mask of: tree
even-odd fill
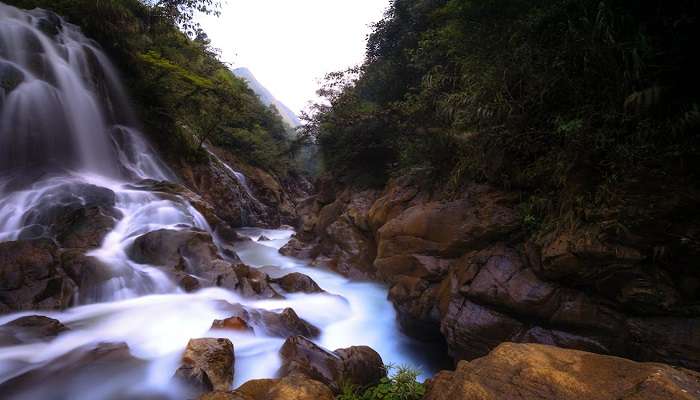
[[[220,15],[221,0],[140,0],[145,4],[150,7],[154,17],[179,26],[186,33],[191,37],[198,35],[201,30],[199,24],[194,19],[196,12],[208,15]]]

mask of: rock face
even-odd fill
[[[470,362],[461,361],[454,372],[440,372],[429,384],[425,399],[433,400],[536,399],[568,400],[585,399],[615,400],[620,399],[656,400],[669,399],[695,399],[700,397],[700,373],[655,363],[641,363],[619,358],[541,345],[505,343],[499,346],[488,355]]]
[[[270,173],[242,162],[224,150],[210,146],[210,150],[217,156],[210,155],[208,163],[189,165],[183,163],[177,166],[186,186],[200,194],[203,201],[213,206],[218,217],[227,224],[234,227],[263,225],[273,227],[294,221],[296,217],[295,208],[295,197],[304,196],[307,184],[302,177],[293,176],[286,181],[281,180]],[[245,181],[235,175],[231,168],[245,175]]]
[[[483,356],[503,342],[532,342],[626,357],[641,361],[656,361],[700,370],[700,335],[694,334],[700,327],[700,272],[689,265],[700,257],[700,248],[693,239],[700,230],[700,222],[690,210],[700,202],[698,193],[666,199],[661,196],[628,190],[626,201],[613,210],[592,210],[586,222],[574,227],[555,224],[532,237],[521,225],[520,194],[474,183],[458,196],[427,192],[408,176],[391,181],[383,192],[341,189],[322,181],[318,194],[299,203],[298,235],[280,252],[311,259],[313,263],[326,265],[349,276],[375,278],[390,284],[389,298],[396,308],[399,321],[406,332],[421,339],[444,340],[455,361]],[[610,221],[629,219],[625,230]]]
[[[61,267],[56,245],[51,241],[44,239],[6,242],[0,243],[0,312],[17,311],[35,309],[63,309],[71,305],[77,290],[76,284],[64,271]]]
[[[282,366],[279,374],[283,376],[292,375],[303,375],[327,385],[335,391],[340,392],[341,384],[350,384],[363,387],[378,383],[380,379],[387,375],[381,357],[373,350],[366,346],[354,346],[349,348],[336,350],[332,352],[322,348],[302,336],[295,336],[287,339],[280,351],[282,359]]]
[[[207,392],[215,390],[222,391],[228,390],[233,382],[234,366],[234,356],[233,345],[230,340],[219,338],[190,339],[182,358],[182,363],[174,375],[178,380],[197,392]]]

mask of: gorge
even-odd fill
[[[391,94],[370,85],[412,74],[436,52],[457,42],[427,39],[459,29],[444,20],[474,11],[457,1],[392,2],[384,22],[371,36],[361,75],[326,89],[330,105],[319,105],[302,127],[294,131],[215,55],[201,34],[192,39],[173,21],[152,22],[160,6],[133,0],[58,2],[54,13],[44,0],[0,3],[0,398],[15,399],[393,400],[502,399],[700,399],[700,222],[695,160],[697,122],[691,108],[682,124],[686,154],[673,146],[678,163],[646,162],[628,176],[612,178],[603,169],[622,161],[595,153],[566,160],[572,152],[553,147],[530,151],[476,131],[463,132],[459,115],[445,131],[460,131],[430,148],[421,140],[438,130],[417,98],[440,90],[437,66],[400,100],[378,100]],[[325,174],[314,177],[295,156],[312,144],[320,146]],[[584,122],[557,120],[558,134],[575,136]],[[554,186],[539,185],[564,160],[572,162]],[[410,25],[426,35],[414,53],[412,32],[396,33]],[[433,164],[455,158],[455,165],[410,163],[417,154],[431,158]],[[404,54],[412,54],[412,71],[399,71]],[[451,28],[424,33],[434,20]],[[644,142],[640,147],[668,150],[657,142]],[[479,174],[452,180],[471,167]],[[479,109],[478,116],[498,114],[487,106]],[[435,177],[435,170],[451,175],[447,182]],[[451,96],[449,105],[472,106]],[[413,128],[410,138],[390,136]]]

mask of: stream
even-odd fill
[[[351,281],[335,273],[282,255],[277,251],[294,235],[291,229],[242,228],[239,233],[253,240],[238,242],[234,249],[243,262],[276,277],[295,271],[311,276],[327,294],[288,294],[284,300],[253,300],[221,288],[207,288],[188,294],[178,287],[165,272],[153,265],[139,264],[130,258],[127,251],[138,237],[157,230],[192,229],[209,233],[217,244],[221,244],[203,216],[182,195],[163,196],[139,186],[139,182],[178,181],[175,175],[160,159],[140,131],[117,73],[97,44],[83,36],[80,29],[43,10],[23,11],[0,3],[0,71],[10,84],[0,88],[0,242],[53,238],[54,222],[64,212],[95,205],[112,211],[116,222],[98,247],[86,252],[105,267],[109,277],[87,291],[82,288],[72,307],[60,312],[31,310],[0,316],[0,325],[28,315],[43,315],[58,320],[69,329],[49,341],[0,346],[0,399],[182,399],[182,389],[172,378],[190,338],[227,337],[235,344],[234,388],[249,379],[274,377],[280,365],[278,352],[285,339],[269,336],[256,327],[256,332],[211,331],[212,321],[232,316],[226,305],[237,304],[276,312],[288,307],[322,331],[316,342],[329,349],[367,344],[381,354],[384,362],[421,368],[424,378],[435,372],[433,359],[441,352],[404,336],[399,330],[394,310],[387,298],[387,288],[377,283]],[[84,362],[111,344],[128,344],[127,356],[107,357],[95,363]],[[245,176],[216,159],[227,167],[248,190]],[[56,32],[47,31],[46,26],[56,26]],[[271,240],[259,241],[262,234]]]

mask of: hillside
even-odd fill
[[[291,127],[295,128],[302,124],[301,122],[295,113],[280,101],[275,98],[269,90],[258,81],[250,70],[246,68],[237,68],[232,71],[236,76],[246,81],[248,85],[258,96],[261,99],[262,103],[268,106],[274,106],[280,114],[285,122]]]

